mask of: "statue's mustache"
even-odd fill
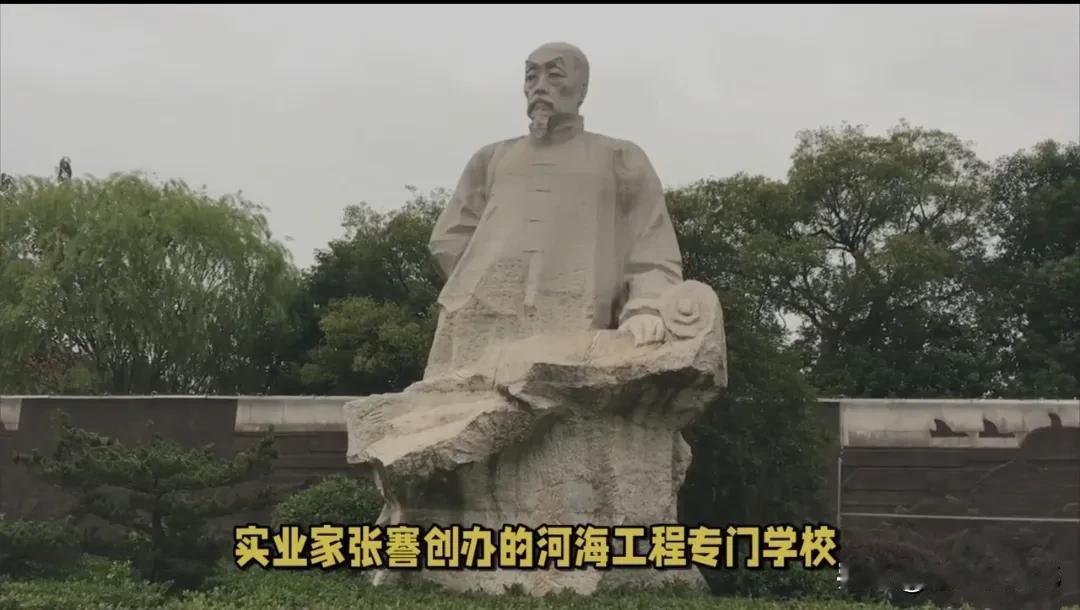
[[[553,108],[554,106],[552,102],[546,98],[535,98],[529,102],[528,109],[530,113],[537,109],[542,107],[549,110]]]

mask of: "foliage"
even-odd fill
[[[736,316],[746,316],[753,329],[766,329],[779,320],[800,320],[795,346],[812,386],[823,394],[866,397],[977,396],[985,393],[994,367],[982,351],[983,333],[975,322],[976,299],[969,283],[971,267],[981,259],[986,234],[977,219],[985,203],[985,168],[966,145],[950,134],[901,124],[884,136],[874,136],[857,127],[828,128],[801,133],[786,183],[742,175],[700,182],[674,193],[673,206],[684,211],[684,247],[697,251],[687,255],[687,271],[714,278],[715,285]]]
[[[790,602],[718,598],[683,588],[671,588],[648,591],[629,589],[607,591],[586,597],[563,592],[538,598],[512,593],[499,596],[475,593],[453,593],[426,583],[415,583],[400,587],[371,588],[356,572],[267,572],[255,570],[239,571],[232,569],[213,590],[188,594],[169,607],[178,610],[224,610],[228,608],[307,607],[331,610],[338,608],[385,607],[466,609],[503,608],[511,609],[638,608],[642,609],[665,608],[732,610],[777,610],[788,607]],[[836,601],[805,599],[798,606],[807,610],[869,610],[885,607],[880,605],[858,604]]]
[[[345,237],[329,242],[328,249],[317,253],[315,266],[308,272],[308,284],[315,303],[322,305],[344,297],[367,297],[379,302],[398,302],[413,312],[425,312],[435,300],[441,280],[428,252],[427,243],[436,220],[449,196],[448,191],[437,189],[424,196],[411,186],[407,188],[413,197],[400,208],[386,213],[375,212],[366,202],[346,208],[343,223]]]
[[[273,519],[275,524],[287,524],[307,527],[328,524],[371,524],[375,522],[384,506],[381,496],[371,483],[366,483],[354,478],[341,475],[331,475],[308,488],[294,494],[277,505],[274,510]]]
[[[432,315],[415,315],[394,302],[379,303],[367,297],[349,297],[332,303],[326,308],[319,324],[324,336],[324,343],[312,354],[312,363],[301,370],[302,381],[310,386],[329,385],[336,393],[363,394],[399,391],[423,376],[428,350],[434,334],[436,317]]]
[[[60,574],[71,568],[80,555],[79,546],[79,533],[72,525],[69,519],[53,521],[35,521],[9,518],[0,514],[0,576],[43,576]]]
[[[793,228],[801,219],[801,211],[793,205],[788,187],[783,183],[761,177],[738,174],[728,179],[702,181],[668,193],[667,199],[683,256],[684,277],[706,282],[717,291],[723,304],[726,322],[733,326],[773,335],[781,331],[779,283],[789,262],[806,256],[806,247],[793,240]]]
[[[682,519],[687,522],[728,523],[796,523],[822,519],[824,515],[824,435],[811,394],[798,374],[796,360],[759,336],[745,334],[739,347],[729,347],[729,361],[732,367],[729,390],[706,408],[705,415],[685,432],[694,456],[680,499]]]
[[[857,397],[993,396],[1070,397],[1079,393],[1076,332],[1078,155],[1076,144],[1044,143],[988,166],[951,133],[901,123],[882,136],[849,125],[800,132],[786,181],[738,174],[693,184],[670,193],[688,277],[704,279],[720,292],[734,339],[744,327],[792,358],[797,356],[811,387],[821,394]],[[0,196],[0,356],[0,387],[6,393],[250,392],[366,394],[399,390],[421,377],[437,318],[436,299],[443,280],[426,250],[431,228],[450,194],[443,189],[424,194],[409,186],[410,200],[400,209],[378,213],[365,203],[346,208],[342,238],[331,241],[299,283],[280,245],[272,241],[258,208],[238,196],[213,199],[176,181],[158,185],[135,173],[98,180],[49,181],[16,178]]]
[[[702,181],[671,193],[668,198],[677,221],[688,277],[706,278],[721,294],[730,326],[773,333],[776,320],[799,321],[794,348],[811,385],[822,394],[855,397],[1073,397],[1079,393],[1076,294],[1080,294],[1080,265],[1075,245],[1080,242],[1080,167],[1078,146],[1049,142],[1000,160],[992,171],[952,134],[901,124],[882,137],[856,127],[827,128],[801,133],[786,183],[738,174],[727,179]]]
[[[784,184],[762,178],[739,175],[727,180],[704,182],[668,193],[668,202],[683,253],[685,277],[707,283],[716,290],[723,305],[728,346],[729,385],[727,389],[685,433],[694,454],[680,497],[680,519],[687,523],[726,523],[803,522],[822,518],[822,435],[816,424],[813,391],[800,373],[799,355],[784,345],[784,328],[781,322],[777,283],[781,263],[800,254],[785,240],[797,214]],[[733,578],[726,571],[710,570],[705,573],[715,593],[764,595],[764,588],[773,587],[772,596],[791,596],[813,581],[777,578]]]
[[[974,275],[981,280],[983,324],[994,331],[995,344],[1002,350],[1001,377],[998,382],[999,392],[1009,397],[1074,398],[1080,395],[1080,143],[1064,145],[1046,141],[1033,148],[1001,159],[995,166],[991,182],[990,205],[985,218],[998,240],[991,259]]]
[[[835,570],[826,569],[810,570],[796,564],[792,567],[784,570],[765,569],[759,570],[728,570],[722,576],[728,583],[724,588],[739,592],[739,596],[757,599],[814,600],[840,599],[843,595],[838,589]]]
[[[0,610],[56,610],[69,608],[123,610],[141,610],[162,607],[168,599],[165,585],[143,581],[133,574],[130,565],[125,562],[108,562],[95,557],[83,560],[81,570],[61,579],[16,580],[0,587]]]
[[[985,166],[966,145],[951,134],[901,124],[884,136],[869,136],[861,128],[824,129],[801,134],[789,174],[792,202],[803,212],[789,239],[802,245],[801,256],[788,260],[781,290],[781,305],[807,321],[801,337],[809,357],[811,379],[820,391],[843,396],[877,397],[978,396],[986,390],[988,373],[972,325],[963,323],[974,319],[963,272],[966,265],[980,258],[985,237],[976,219],[985,202]]]
[[[443,281],[428,252],[427,243],[435,222],[449,194],[441,189],[424,196],[410,187],[413,198],[400,209],[387,213],[377,213],[366,204],[348,207],[344,216],[345,237],[331,242],[327,250],[318,253],[316,263],[305,277],[310,297],[308,319],[318,319],[318,331],[307,334],[311,343],[310,360],[301,370],[303,385],[319,393],[366,394],[397,391],[422,377],[436,322],[436,300]]]
[[[277,355],[293,330],[287,306],[296,297],[297,279],[284,248],[274,241],[258,208],[238,195],[214,199],[175,180],[160,185],[138,174],[117,174],[104,179],[75,179],[61,183],[23,177],[0,195],[0,341],[6,348],[0,355],[0,385],[6,393],[215,393],[262,392],[282,365]]]
[[[217,457],[211,448],[186,449],[157,435],[145,445],[128,447],[111,438],[73,427],[67,415],[59,411],[54,421],[59,430],[59,441],[49,457],[35,451],[30,455],[16,454],[16,462],[25,465],[32,473],[74,494],[77,502],[71,514],[81,521],[90,515],[107,523],[110,528],[88,528],[84,535],[84,551],[131,562],[140,575],[154,582],[172,582],[176,588],[197,587],[230,546],[208,523],[212,518],[230,515],[246,509],[266,506],[270,499],[269,490],[240,494],[235,487],[267,472],[275,455],[272,435],[265,436],[260,443],[228,460]]]
[[[603,592],[588,597],[562,593],[535,598],[517,594],[496,595],[449,592],[429,584],[419,583],[403,587],[371,587],[359,573],[351,572],[238,570],[232,566],[222,566],[211,589],[167,597],[160,587],[134,579],[122,565],[104,564],[78,576],[62,580],[34,580],[14,582],[0,591],[0,610],[13,609],[79,608],[197,610],[237,610],[271,608],[316,608],[330,610],[369,607],[374,608],[499,609],[642,609],[665,608],[729,610],[778,610],[791,607],[791,602],[712,597],[698,592],[674,588],[649,591],[627,589]],[[826,598],[800,599],[797,607],[807,610],[885,610],[886,605],[845,602]]]

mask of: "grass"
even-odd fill
[[[133,579],[126,565],[91,560],[78,572],[66,578],[0,582],[0,610],[46,610],[74,608],[98,610],[148,609],[177,610],[252,610],[283,609],[354,610],[358,608],[413,608],[457,610],[488,609],[588,609],[649,610],[660,608],[731,610],[774,610],[786,609],[821,610],[873,610],[889,606],[826,599],[758,600],[716,597],[683,589],[611,592],[589,597],[564,594],[535,598],[519,594],[496,595],[447,592],[432,585],[374,588],[358,573],[306,571],[299,572],[250,570],[241,572],[230,566],[222,568],[205,590],[169,597],[162,587]]]

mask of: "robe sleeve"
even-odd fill
[[[621,194],[626,206],[626,239],[624,267],[625,299],[618,316],[620,326],[628,317],[642,313],[659,314],[659,298],[665,289],[682,281],[682,261],[675,231],[667,207],[662,184],[646,154],[638,146],[627,142],[617,152],[616,166],[620,181]]]
[[[490,145],[481,149],[471,158],[463,172],[452,196],[436,222],[428,247],[444,276],[449,278],[465,250],[481,218],[487,203],[487,167],[493,156],[495,145]]]

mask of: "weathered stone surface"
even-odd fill
[[[662,300],[667,329],[682,320],[686,338],[674,338],[659,345],[635,346],[632,337],[614,330],[528,339],[493,348],[468,371],[422,381],[401,393],[366,397],[346,405],[350,463],[371,465],[388,503],[380,522],[420,525],[480,524],[495,530],[514,523],[534,528],[544,525],[642,526],[677,523],[676,498],[692,456],[679,430],[693,420],[710,395],[726,382],[722,313],[713,291],[700,283],[688,282],[669,289]],[[697,583],[697,571],[559,571],[535,572],[506,570],[495,572],[427,572],[424,576],[457,588],[478,588],[496,591],[516,582],[535,594],[565,586],[586,593],[620,580],[680,578]],[[698,311],[675,318],[679,301],[691,303]]]
[[[524,89],[531,134],[489,144],[479,149],[469,161],[448,204],[435,225],[430,244],[433,256],[448,278],[439,296],[440,316],[424,378],[445,375],[471,366],[494,346],[528,338],[624,327],[640,342],[652,341],[662,328],[657,307],[661,292],[682,281],[680,252],[661,183],[647,155],[635,143],[586,131],[579,109],[587,92],[589,69],[585,56],[577,48],[561,43],[542,46],[526,59]]]

